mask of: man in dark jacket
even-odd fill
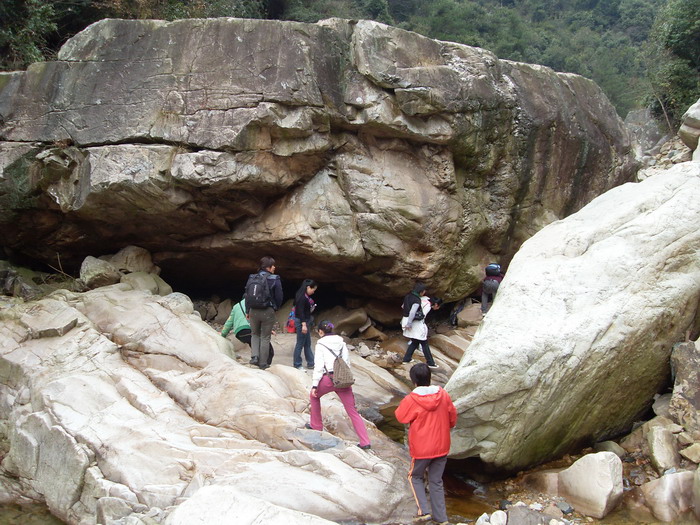
[[[283,294],[281,280],[275,273],[275,260],[269,256],[261,257],[259,274],[265,275],[270,298],[266,306],[255,308],[250,306],[251,302],[246,298],[247,312],[251,328],[251,364],[256,365],[261,369],[269,368],[268,360],[271,335],[276,320],[275,313],[281,306],[283,301]]]
[[[439,525],[448,525],[448,520],[446,510],[442,477],[450,447],[450,429],[456,425],[456,410],[447,391],[438,386],[430,386],[431,378],[430,368],[424,363],[418,363],[411,368],[410,377],[416,388],[402,400],[395,412],[396,419],[401,423],[410,424],[408,435],[409,449],[412,460],[409,475],[418,510],[417,521],[427,521],[431,519]],[[427,470],[430,493],[430,504],[431,514],[427,512],[428,506],[423,476]]]

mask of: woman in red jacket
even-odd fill
[[[410,454],[412,459],[409,478],[418,509],[417,521],[427,521],[431,519],[441,525],[448,523],[446,510],[442,477],[450,447],[450,429],[456,425],[456,410],[450,397],[445,390],[438,386],[431,386],[431,371],[426,363],[418,363],[411,368],[410,377],[416,388],[402,400],[395,412],[396,419],[401,423],[410,425],[408,436]],[[423,477],[427,469],[430,491],[430,506],[432,514],[427,512],[428,505]]]

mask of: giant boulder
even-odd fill
[[[683,340],[687,329],[697,338],[700,291],[700,229],[700,162],[686,162],[640,184],[627,184],[603,194],[573,216],[551,224],[527,241],[516,255],[495,300],[447,387],[457,406],[458,416],[451,454],[457,457],[477,456],[498,469],[517,470],[624,432],[652,405],[654,395],[668,385],[670,352],[675,341]]]
[[[24,72],[0,74],[0,244],[8,250],[56,265],[58,257],[69,272],[91,253],[112,253],[132,243],[150,250],[166,281],[177,286],[197,275],[200,286],[218,287],[244,278],[262,255],[273,253],[286,277],[337,283],[338,289],[392,299],[405,293],[417,277],[433,283],[435,293],[448,299],[462,297],[477,287],[484,262],[508,259],[526,239],[547,223],[576,211],[597,195],[632,178],[635,168],[626,131],[602,91],[591,80],[539,66],[505,61],[484,50],[428,38],[370,21],[327,20],[316,24],[230,19],[164,21],[102,20],[66,42],[55,61],[33,64]]]
[[[163,297],[140,291],[122,283],[79,294],[60,290],[37,302],[0,302],[0,432],[1,479],[17,479],[23,496],[45,501],[52,513],[68,523],[106,523],[133,514],[131,523],[145,522],[192,523],[192,513],[208,516],[236,516],[240,525],[258,523],[261,511],[271,521],[323,523],[307,514],[337,521],[379,522],[402,519],[412,512],[406,477],[410,457],[368,422],[372,451],[359,450],[353,429],[339,401],[330,396],[323,401],[325,432],[307,430],[310,376],[288,366],[274,365],[267,371],[248,368],[231,359],[231,344],[200,319],[186,295],[176,293]],[[366,384],[373,365],[367,361],[360,374]],[[231,508],[232,500],[246,506],[246,510]]]

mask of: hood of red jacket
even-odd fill
[[[427,411],[435,411],[440,405],[445,392],[441,387],[434,385],[429,386],[421,386],[417,387],[409,394],[414,402]]]

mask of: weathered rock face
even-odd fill
[[[698,140],[700,136],[700,99],[688,109],[682,117],[682,122],[678,134],[683,141],[691,150],[696,151],[698,146]]]
[[[478,456],[484,461],[503,469],[517,470],[624,431],[650,406],[654,395],[668,382],[671,345],[684,338],[687,329],[697,338],[700,294],[700,232],[697,227],[700,220],[700,162],[677,164],[665,174],[609,191],[567,219],[551,224],[525,243],[513,260],[492,307],[447,387],[458,409],[458,422],[453,437],[452,455],[459,457]]]
[[[368,452],[355,447],[356,437],[339,401],[328,396],[323,402],[325,432],[305,430],[311,376],[288,366],[274,364],[268,371],[247,368],[230,358],[231,344],[198,318],[188,297],[175,293],[163,297],[136,290],[123,283],[80,293],[60,291],[34,303],[0,301],[0,449],[3,456],[0,481],[8,474],[20,481],[23,495],[46,501],[53,514],[70,523],[106,523],[133,514],[132,523],[153,523],[142,516],[172,525],[193,523],[192,516],[228,516],[239,524],[259,523],[261,513],[271,522],[324,523],[308,513],[334,521],[380,522],[405,518],[414,511],[405,479],[409,463],[408,453],[367,422],[373,449]],[[383,370],[362,359],[357,371],[361,386],[372,382],[373,369],[380,372],[372,390],[358,385],[358,393],[391,397],[391,393],[381,389]],[[230,507],[237,501],[246,509]]]
[[[387,298],[402,295],[417,277],[434,283],[435,293],[453,299],[476,288],[484,261],[508,259],[525,239],[549,222],[575,212],[601,192],[631,179],[634,169],[628,137],[610,104],[593,81],[541,67],[504,61],[483,50],[434,40],[373,22],[330,20],[314,24],[253,20],[213,19],[170,22],[106,20],[96,23],[66,43],[55,62],[34,64],[25,72],[0,75],[0,242],[6,249],[54,263],[58,252],[65,268],[74,268],[90,253],[112,253],[131,243],[149,249],[167,280],[175,285],[196,274],[203,285],[242,280],[264,253],[273,253],[287,278],[312,277],[350,291]]]

